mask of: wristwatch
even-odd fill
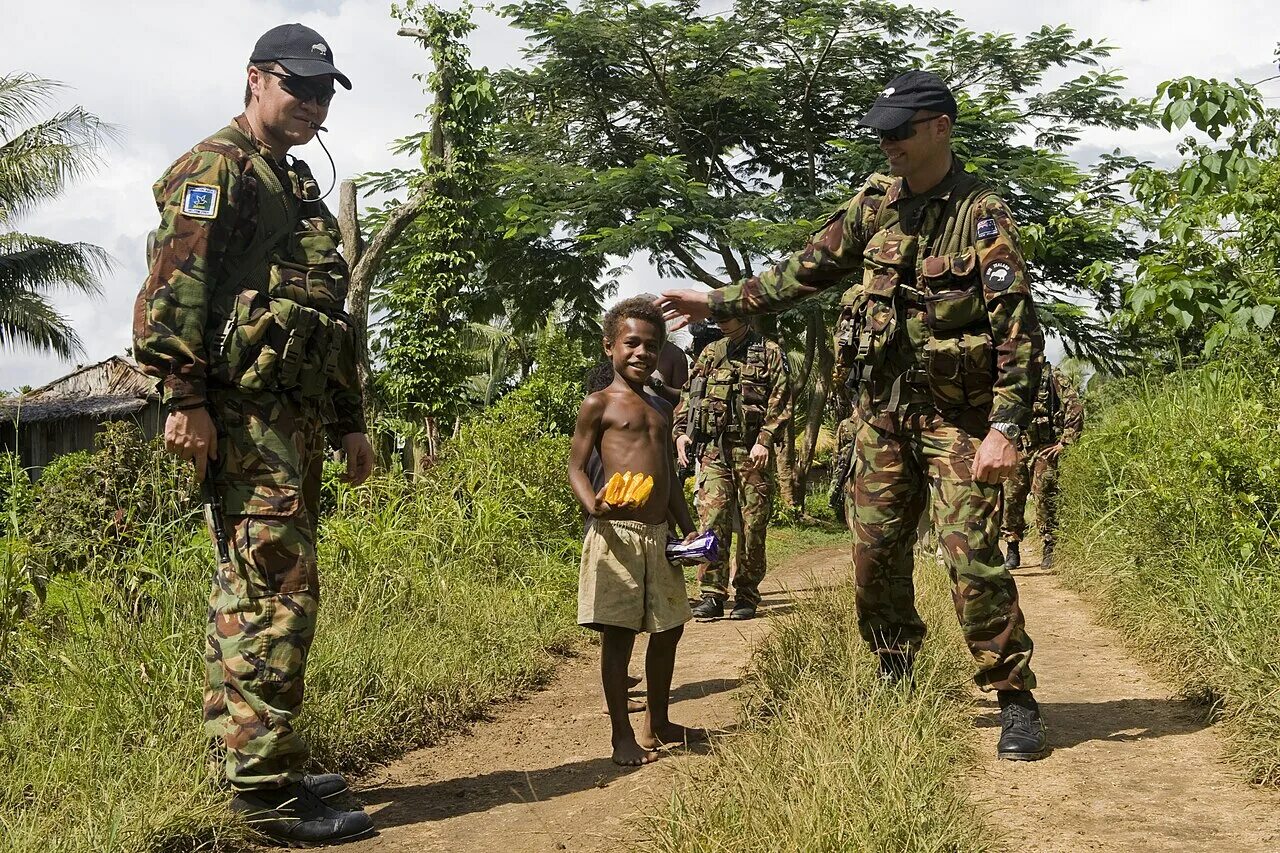
[[[1022,429],[1017,424],[1006,422],[996,422],[991,424],[991,429],[1003,434],[1011,443],[1017,443],[1022,433]]]

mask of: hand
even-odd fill
[[[690,464],[687,453],[687,450],[692,443],[692,439],[687,435],[682,434],[676,438],[676,447],[678,460],[681,468],[687,468]]]
[[[1041,452],[1047,461],[1055,461],[1063,450],[1065,446],[1060,442],[1046,448]]]
[[[593,507],[590,508],[589,513],[592,517],[599,518],[605,518],[621,508],[612,504],[605,500],[605,494],[608,488],[607,484],[596,493]]]
[[[679,330],[691,322],[703,321],[710,317],[707,292],[690,289],[665,290],[654,303],[663,310],[664,319],[669,323],[672,331]]]
[[[750,451],[748,459],[750,464],[754,469],[759,470],[765,468],[768,464],[771,452],[769,447],[760,443],[756,443]]]
[[[208,464],[212,460],[217,460],[218,446],[216,429],[206,407],[171,412],[166,419],[164,441],[166,450],[177,457],[194,462],[197,484],[204,481]]]
[[[682,541],[685,544],[691,543],[695,539],[700,535],[696,529],[692,530],[685,535]]]
[[[364,482],[372,472],[373,466],[373,454],[371,445],[365,433],[348,433],[342,437],[342,448],[346,457],[346,472],[340,477],[343,481],[354,485],[358,485]]]
[[[1001,433],[995,430],[990,430],[980,445],[974,460],[973,475],[975,481],[990,484],[1000,484],[1014,471],[1019,459],[1017,447]]]

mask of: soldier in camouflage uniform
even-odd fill
[[[344,307],[349,269],[338,250],[339,230],[306,163],[287,157],[288,148],[311,140],[327,114],[336,81],[351,86],[334,65],[329,44],[313,30],[294,23],[271,29],[258,41],[249,63],[245,112],[177,160],[153,187],[162,220],[152,243],[149,272],[134,310],[134,353],[142,368],[160,379],[169,413],[164,437],[169,450],[194,462],[202,481],[208,474],[206,512],[219,554],[208,613],[204,714],[207,733],[225,746],[225,776],[235,792],[232,805],[268,835],[287,843],[323,843],[361,837],[373,831],[365,812],[333,809],[324,800],[347,789],[339,775],[305,776],[308,750],[294,729],[319,603],[315,530],[326,434],[347,455],[347,480],[361,482],[373,467],[356,372],[356,341]]]
[[[857,409],[860,419],[851,489],[857,607],[861,633],[878,656],[884,679],[909,682],[913,655],[926,634],[914,605],[913,558],[917,521],[934,484],[933,519],[952,581],[960,625],[978,669],[975,679],[981,689],[998,691],[1003,725],[997,754],[1002,758],[1032,760],[1045,755],[1044,727],[1033,694],[1032,649],[1012,576],[1003,568],[999,550],[1000,484],[1018,462],[1017,441],[1028,422],[1043,360],[1043,343],[1016,228],[1007,206],[952,154],[950,140],[957,109],[953,96],[936,74],[912,70],[892,80],[860,123],[877,131],[894,177],[872,175],[860,193],[830,216],[805,248],[758,276],[710,293],[679,289],[661,295],[669,319],[726,318],[780,310],[816,292],[848,284],[848,275],[861,269],[861,281],[845,291],[837,330],[838,358],[852,370],[859,387]]]
[[[1083,429],[1084,411],[1078,388],[1062,371],[1055,367],[1044,371],[1034,404],[1031,423],[1024,437],[1024,453],[1014,474],[1004,484],[1004,514],[1001,534],[1006,543],[1005,568],[1011,570],[1020,567],[1020,543],[1026,531],[1026,502],[1029,491],[1036,497],[1036,524],[1043,541],[1042,568],[1051,568],[1056,535],[1057,483],[1058,459],[1063,449],[1076,441]]]
[[[694,607],[695,618],[723,617],[728,590],[728,563],[735,513],[741,522],[741,537],[734,579],[735,597],[730,619],[740,620],[753,618],[760,600],[759,586],[766,572],[765,540],[773,503],[774,480],[769,467],[772,445],[791,417],[791,395],[787,360],[781,348],[735,318],[720,323],[725,336],[709,345],[700,353],[675,418],[674,433],[681,464],[686,466],[695,448],[699,469],[696,485],[700,530],[713,530],[721,542],[720,559],[704,567],[701,578],[702,602]]]

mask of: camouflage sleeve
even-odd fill
[[[1065,379],[1059,383],[1059,396],[1063,412],[1063,430],[1061,442],[1064,446],[1071,444],[1078,440],[1083,430],[1084,422],[1084,408],[1080,394],[1074,383]]]
[[[710,292],[708,304],[714,317],[723,318],[781,311],[809,295],[838,284],[863,263],[863,249],[873,233],[883,194],[881,186],[870,184],[833,214],[805,247],[756,277]]]
[[[710,365],[709,350],[704,348],[693,366],[681,395],[681,399],[674,411],[672,433],[674,438],[686,432],[688,423],[690,404],[690,396],[694,379],[705,374]]]
[[[1028,424],[1044,361],[1044,336],[1037,318],[1016,227],[1006,206],[996,196],[988,196],[978,202],[975,218],[975,240],[976,260],[980,271],[993,339],[996,373],[991,421],[1017,424],[1025,428]]]
[[[234,224],[242,179],[238,165],[221,153],[195,150],[177,161],[152,188],[162,220],[155,236],[155,251],[142,289],[135,304],[133,329],[134,357],[144,371],[162,380],[166,397],[204,396],[207,364],[204,342],[212,285],[212,271],[217,269]]]
[[[766,406],[765,419],[760,431],[759,442],[770,448],[777,435],[792,418],[792,397],[790,377],[790,365],[784,352],[777,346],[768,346],[766,350],[769,363],[771,382],[770,393]]]

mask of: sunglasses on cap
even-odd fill
[[[934,121],[945,116],[940,115],[919,119],[909,120],[894,128],[887,130],[876,130],[881,141],[903,141],[912,137],[917,133],[915,125],[928,122]]]
[[[332,82],[318,78],[314,78],[283,74],[269,69],[259,69],[263,72],[279,79],[281,88],[287,93],[301,102],[314,100],[319,107],[328,107],[335,94]]]

